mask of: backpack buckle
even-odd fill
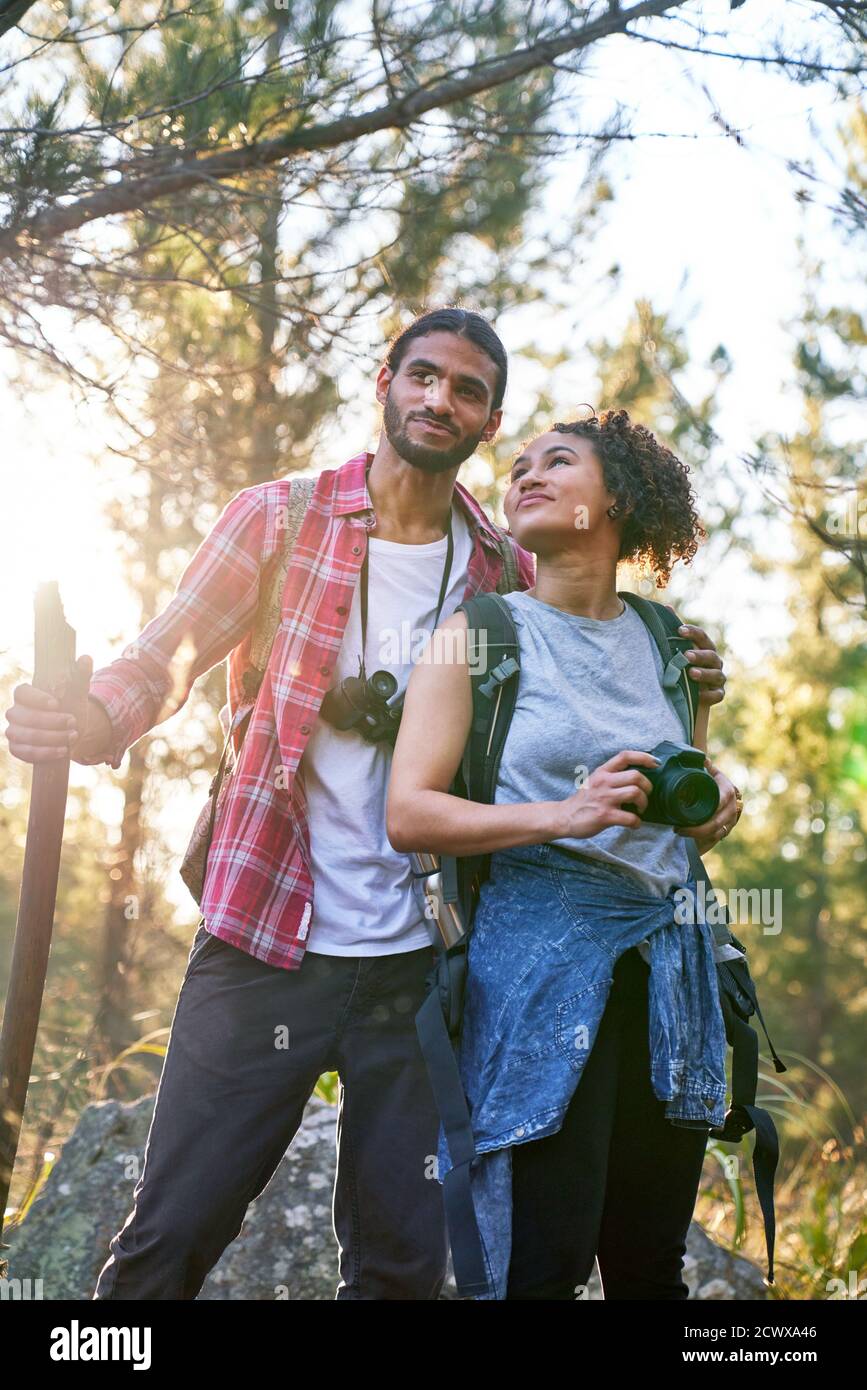
[[[677,651],[670,658],[663,673],[662,682],[664,688],[670,689],[676,686],[680,681],[681,673],[690,663],[682,651]]]
[[[479,686],[480,693],[491,699],[496,687],[502,684],[520,669],[517,661],[512,657],[506,657],[493,668],[485,682]]]

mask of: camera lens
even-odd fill
[[[700,825],[712,817],[719,805],[720,793],[716,781],[705,771],[697,769],[672,769],[662,789],[662,800],[666,814],[673,825]]]
[[[369,679],[369,687],[379,697],[384,700],[389,699],[397,689],[397,679],[389,672],[382,669],[373,673]]]

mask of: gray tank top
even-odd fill
[[[578,788],[576,767],[592,771],[625,747],[649,751],[663,739],[686,742],[686,733],[673,704],[661,685],[663,668],[660,654],[644,623],[630,606],[615,619],[601,620],[569,614],[520,590],[504,595],[517,626],[521,663],[517,700],[500,763],[494,803],[515,803],[562,800]],[[670,827],[644,823],[638,828],[611,826],[586,839],[564,837],[551,842],[636,875],[648,892],[661,897],[685,882],[690,872],[685,844]]]

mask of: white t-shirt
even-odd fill
[[[393,850],[386,835],[386,796],[392,753],[389,743],[370,743],[353,730],[339,731],[319,717],[299,765],[307,794],[314,892],[307,951],[344,956],[379,956],[418,949],[432,943],[421,890],[411,877],[411,856]],[[378,668],[392,672],[399,684],[391,703],[404,691],[427,634],[432,631],[447,549],[446,536],[429,544],[406,544],[369,537],[366,672],[369,678]],[[458,506],[452,505],[454,554],[440,621],[452,614],[464,596],[472,547],[471,531]],[[359,577],[335,668],[333,685],[358,672],[361,637]]]

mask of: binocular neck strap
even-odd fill
[[[366,674],[366,667],[365,663],[368,603],[368,572],[369,538],[361,568],[361,592],[360,596],[361,618],[361,643],[362,649],[360,666],[362,673]],[[433,629],[437,626],[447,590],[449,577],[452,565],[454,548],[452,520],[452,511],[450,507],[447,535],[447,548],[437,607],[433,625]]]

